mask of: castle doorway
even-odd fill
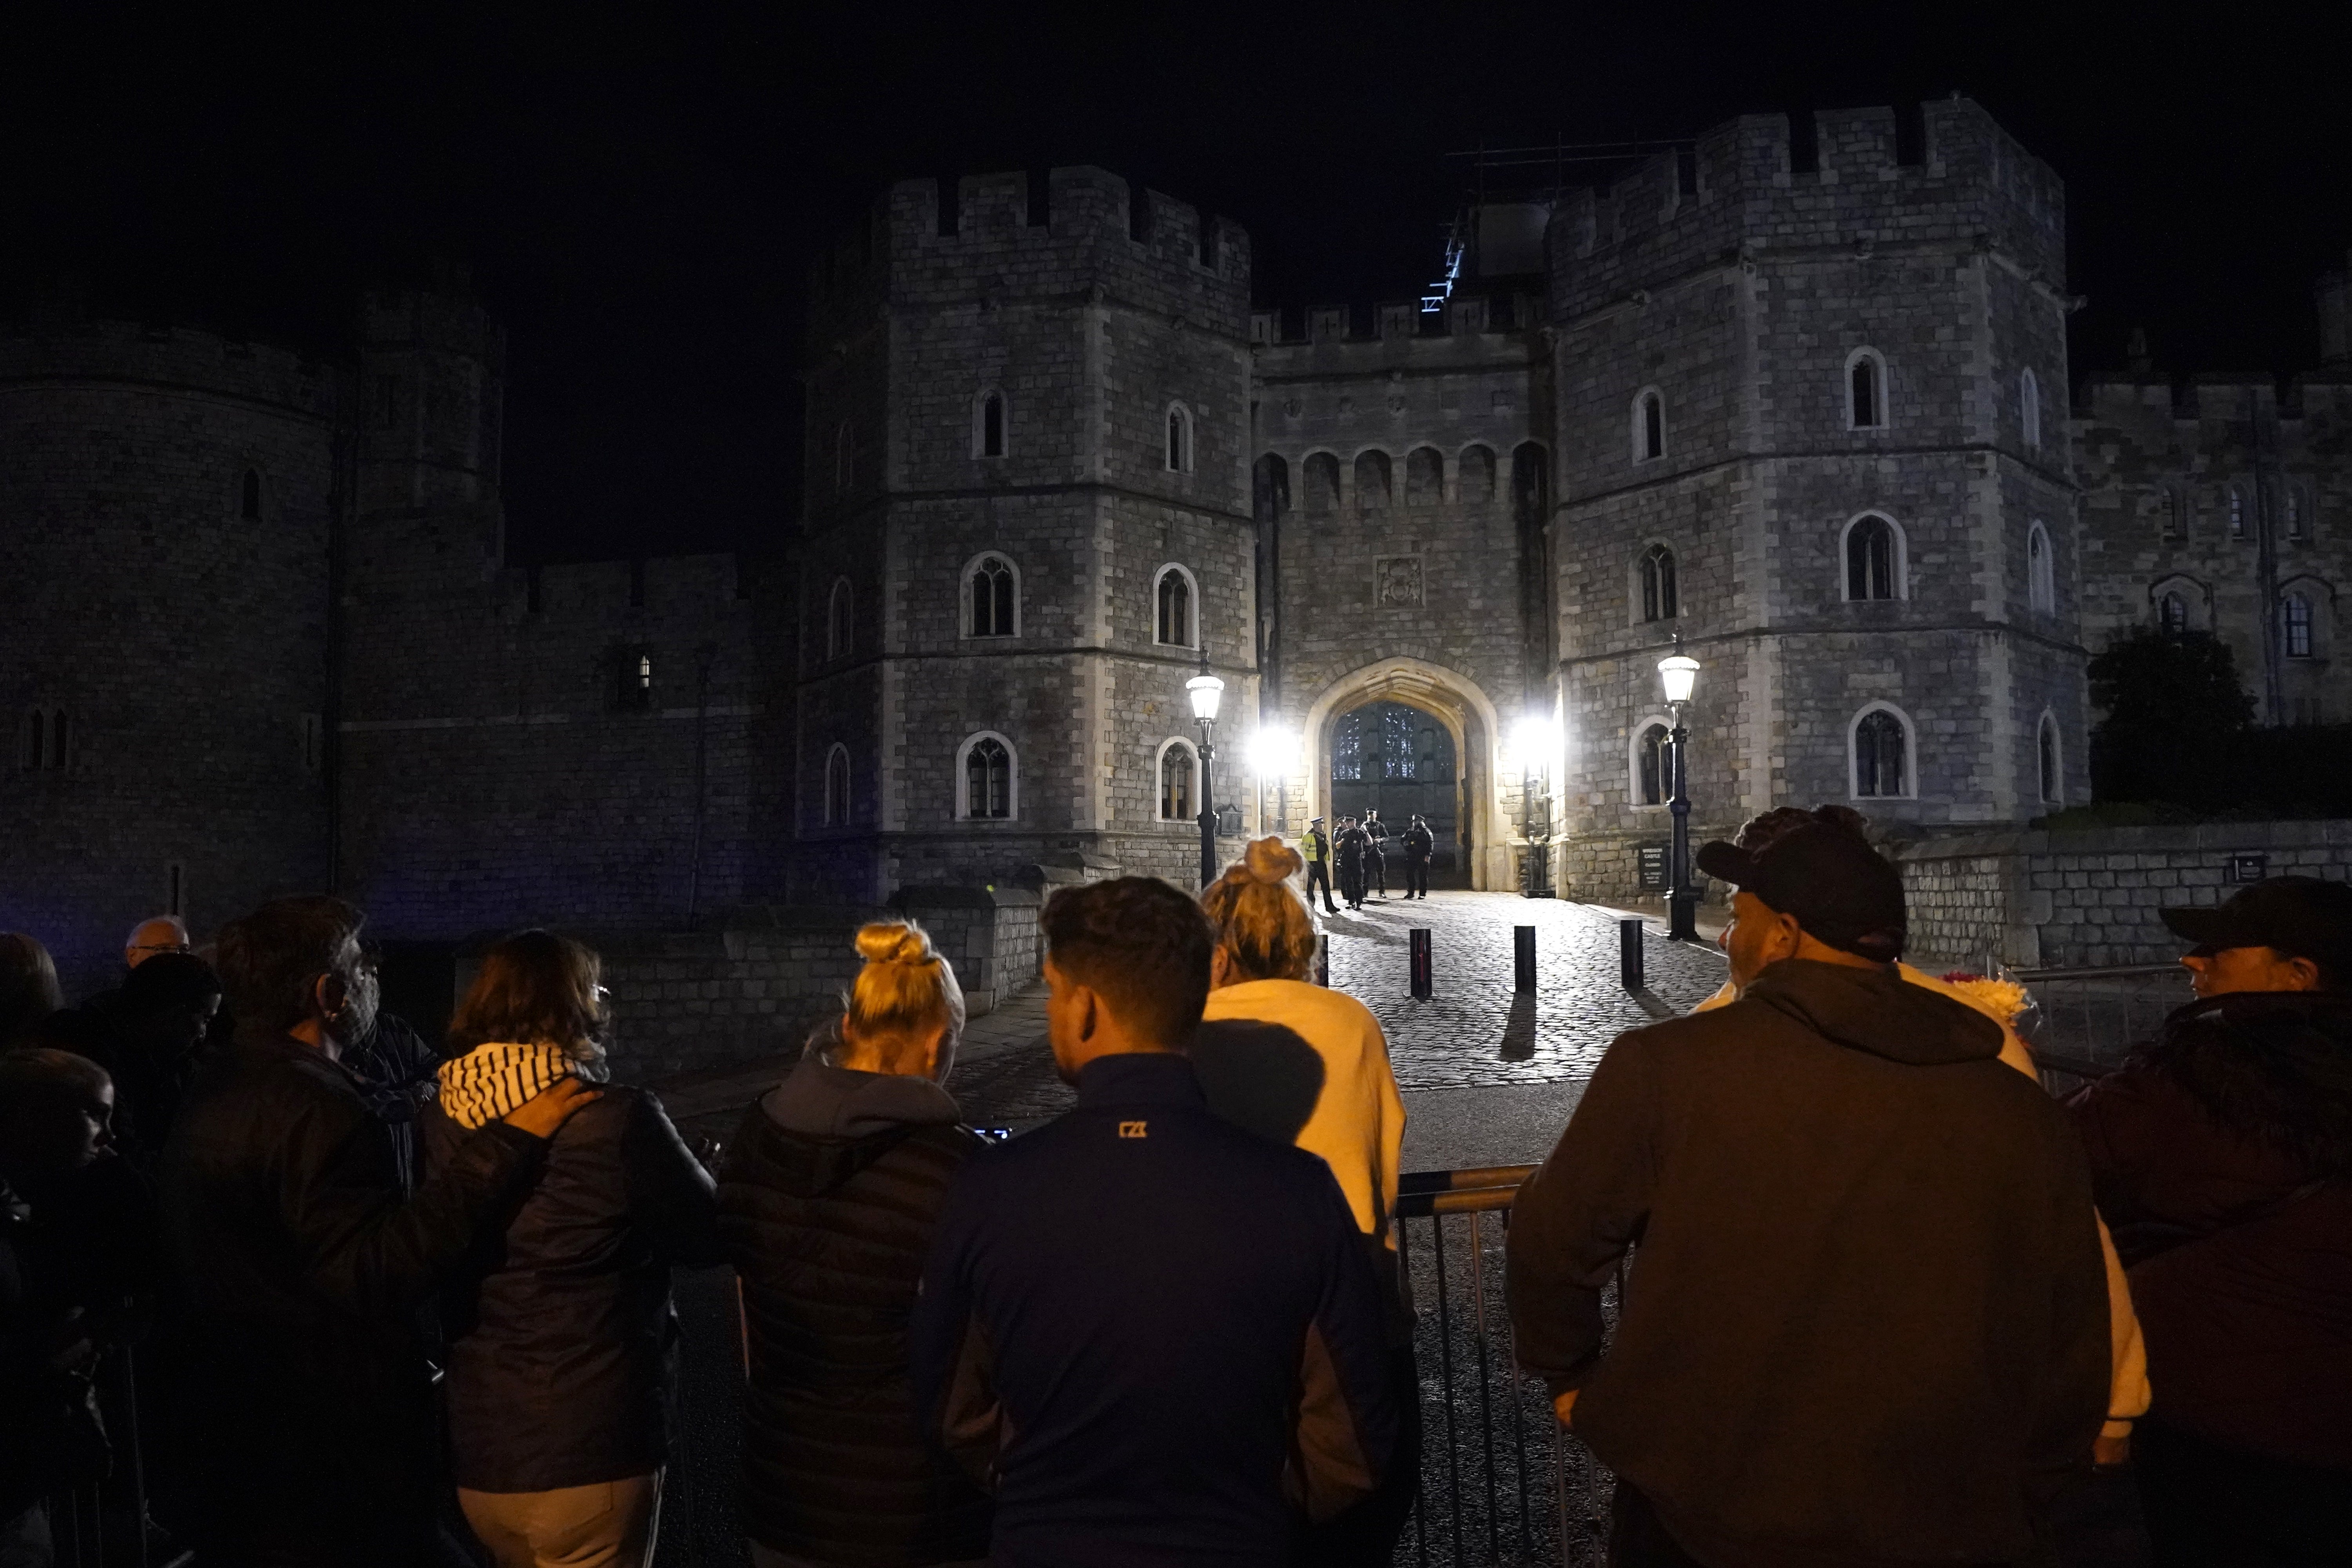
[[[1399,832],[1416,810],[1430,817],[1438,840],[1432,881],[1476,889],[1511,886],[1511,848],[1496,791],[1496,717],[1493,703],[1475,681],[1456,670],[1412,658],[1393,657],[1363,666],[1334,680],[1310,703],[1302,727],[1312,811],[1334,828],[1340,815],[1360,815],[1375,805]]]
[[[1449,729],[1434,712],[1401,701],[1383,698],[1347,711],[1334,724],[1330,750],[1329,795],[1333,819],[1377,811],[1389,834],[1390,884],[1401,887],[1403,852],[1400,839],[1415,814],[1425,817],[1434,839],[1430,878],[1433,887],[1466,887],[1468,858],[1460,831],[1463,819],[1455,745]]]

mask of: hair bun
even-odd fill
[[[1270,836],[1251,841],[1247,846],[1243,865],[1250,879],[1260,884],[1277,884],[1304,870],[1304,861],[1300,855],[1276,837]]]
[[[919,927],[901,921],[869,923],[860,928],[856,938],[856,949],[866,963],[918,964],[930,962],[936,957],[928,936]]]

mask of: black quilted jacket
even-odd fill
[[[908,1380],[907,1326],[940,1205],[950,1179],[980,1141],[958,1123],[955,1102],[929,1080],[851,1071],[808,1059],[749,1112],[731,1143],[719,1190],[720,1228],[743,1287],[751,1368],[746,1406],[744,1525],[751,1538],[791,1557],[873,1568],[977,1559],[987,1553],[989,1500],[918,1433]]]

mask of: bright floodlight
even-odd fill
[[[1687,656],[1677,653],[1662,660],[1657,667],[1662,679],[1665,701],[1677,704],[1690,700],[1700,665],[1696,660]]]
[[[1532,714],[1522,718],[1515,727],[1512,739],[1514,751],[1524,767],[1546,767],[1554,748],[1554,727],[1547,717]]]
[[[1251,752],[1254,770],[1261,775],[1276,775],[1286,772],[1293,756],[1294,745],[1289,733],[1277,723],[1260,726],[1252,742]]]
[[[1213,721],[1216,718],[1224,684],[1221,678],[1204,673],[1185,682],[1194,716],[1197,720]]]

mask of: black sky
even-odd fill
[[[0,313],[46,278],[80,277],[98,308],[220,324],[332,349],[343,342],[356,288],[462,261],[511,331],[507,494],[517,552],[543,559],[775,542],[794,516],[797,323],[803,261],[884,181],[901,176],[1094,161],[1237,218],[1253,230],[1262,304],[1410,298],[1428,274],[1459,184],[1444,153],[1501,139],[1593,141],[1688,134],[1741,111],[1903,101],[1965,90],[2061,172],[2070,193],[2075,373],[2119,363],[2129,327],[2145,323],[2166,369],[2301,370],[2316,359],[2309,286],[2352,246],[2352,108],[2327,8],[2265,6],[1770,5],[995,5],[510,8],[12,8],[0,167]]]

